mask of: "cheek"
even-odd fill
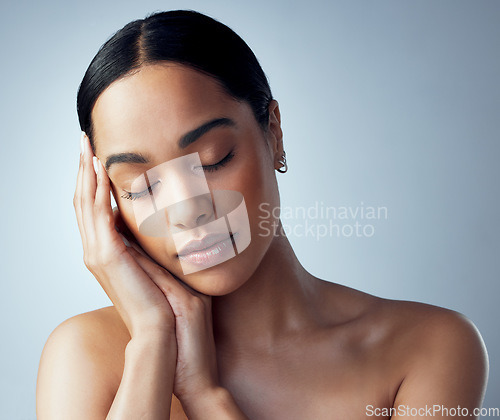
[[[280,202],[278,187],[274,167],[268,155],[268,151],[262,143],[262,147],[257,147],[247,152],[241,168],[238,173],[233,179],[231,188],[241,192],[245,199],[251,231],[252,242],[256,242],[259,248],[271,241],[274,231],[273,227],[277,226],[279,219],[277,212],[272,210],[279,208]],[[263,142],[262,138],[258,140]]]
[[[216,174],[212,177],[208,175],[207,180],[210,190],[231,190],[240,192],[244,197],[251,225],[256,222],[261,212],[259,209],[262,204],[274,207],[279,206],[279,195],[277,182],[274,167],[269,155],[269,151],[263,138],[259,137],[255,132],[245,133],[245,134],[236,150],[236,156],[234,162],[230,163],[220,174]]]
[[[128,203],[128,201],[118,197],[117,204],[122,218],[131,233],[142,248],[155,260],[164,267],[168,269],[168,266],[172,264],[169,259],[168,246],[169,248],[169,239],[162,237],[153,237],[144,235],[140,233],[137,224],[133,211],[132,205]]]

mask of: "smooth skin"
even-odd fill
[[[37,419],[73,419],[363,419],[376,412],[379,418],[409,418],[380,410],[405,407],[414,410],[436,405],[470,410],[482,405],[488,374],[487,352],[478,330],[467,318],[457,312],[421,303],[383,299],[315,277],[300,264],[286,236],[281,232],[279,218],[264,219],[258,205],[280,206],[276,175],[283,148],[280,111],[275,99],[269,105],[270,119],[267,129],[262,131],[247,103],[233,100],[211,77],[176,63],[145,65],[139,71],[111,84],[98,99],[92,113],[95,130],[97,176],[93,166],[94,151],[85,137],[73,200],[84,251],[84,261],[114,305],[75,316],[61,323],[48,338],[41,357],[37,385]],[[251,245],[240,254],[222,264],[184,276],[172,242],[142,235],[135,224],[131,200],[123,198],[133,179],[158,164],[197,151],[203,165],[213,165],[233,150],[235,155],[227,165],[205,175],[210,189],[236,190],[244,194],[252,235]],[[212,128],[185,149],[178,148],[177,139],[212,118],[231,118],[236,125]],[[118,152],[139,152],[151,158],[149,163],[118,163],[105,170],[106,157]],[[172,230],[196,227],[197,212],[190,208],[169,223]],[[262,235],[262,219],[275,228],[274,234]],[[111,209],[110,192],[114,195],[118,208]],[[126,247],[120,235],[125,236],[133,246]],[[435,412],[434,418],[450,418]]]

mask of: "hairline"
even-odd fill
[[[96,139],[96,129],[92,115],[99,97],[109,88],[115,83],[139,73],[145,67],[157,65],[168,67],[186,67],[198,72],[209,77],[216,82],[217,87],[221,93],[224,93],[234,100],[240,103],[247,103],[251,109],[251,113],[265,138],[268,131],[268,126],[264,126],[259,122],[249,101],[235,96],[229,90],[219,78],[211,73],[204,70],[190,63],[183,62],[179,60],[166,60],[162,59],[156,60],[152,60],[146,59],[133,67],[128,71],[120,75],[101,91],[95,100],[89,113],[90,133],[85,133],[88,135],[93,153],[95,154],[97,142]]]

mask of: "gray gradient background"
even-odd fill
[[[74,315],[111,304],[83,263],[82,248],[72,203],[78,163],[80,133],[76,113],[76,90],[91,59],[105,40],[126,23],[153,11],[188,7],[209,14],[230,26],[246,40],[261,62],[281,107],[288,174],[278,174],[283,206],[312,206],[317,201],[330,206],[387,206],[388,219],[376,221],[373,237],[330,237],[318,241],[312,237],[289,236],[303,266],[317,276],[384,297],[425,302],[457,310],[472,319],[484,337],[490,356],[490,379],[484,407],[500,407],[499,268],[499,216],[500,26],[500,1],[294,1],[286,2],[210,1],[104,1],[71,2],[2,1],[1,5],[0,134],[2,147],[1,270],[0,316],[2,340],[0,351],[0,417],[7,419],[35,419],[35,379],[41,350],[50,332],[62,321]]]

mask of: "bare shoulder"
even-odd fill
[[[364,339],[360,346],[377,360],[385,360],[384,369],[395,383],[395,405],[401,404],[417,407],[436,404],[451,407],[462,406],[472,410],[482,404],[488,376],[488,357],[486,347],[479,331],[473,322],[464,315],[456,311],[424,303],[380,298],[345,286],[336,285],[331,288],[337,306],[350,316],[351,330]]]
[[[479,368],[487,365],[487,355],[485,346],[479,331],[473,322],[460,312],[433,305],[418,302],[397,300],[380,299],[374,311],[378,318],[386,322],[391,340],[408,348],[407,356],[413,355],[416,362],[424,356],[427,363],[432,359],[463,360],[467,359],[467,363],[473,363]]]
[[[114,359],[115,360],[120,353],[123,357],[123,350],[130,339],[130,335],[114,306],[109,306],[95,310],[76,315],[64,321],[55,328],[48,338],[43,354],[56,351],[62,348],[71,348],[78,349],[90,356],[97,362]]]
[[[79,418],[105,418],[120,382],[124,363],[124,350],[130,338],[127,330],[115,308],[110,306],[74,316],[59,324],[52,332],[48,338],[41,355],[37,381],[37,419]]]
[[[333,283],[326,286],[325,300],[329,309],[336,308],[336,315],[342,324],[350,324],[352,328],[366,328],[373,332],[383,341],[390,341],[393,345],[397,343],[419,349],[427,347],[448,349],[452,346],[459,346],[454,353],[473,351],[480,360],[486,355],[486,350],[481,336],[477,328],[471,320],[459,312],[434,305],[411,301],[386,299],[339,284]]]
[[[395,397],[395,406],[426,407],[433,406],[452,409],[461,405],[474,419],[473,410],[481,406],[486,388],[488,373],[488,357],[486,347],[479,331],[472,321],[459,312],[427,304],[401,301],[386,301],[382,310],[393,320],[392,340],[398,352],[394,354],[395,360],[403,369],[404,376]],[[432,414],[445,415],[444,411]]]
[[[429,304],[410,301],[385,299],[341,285],[333,283],[325,287],[324,295],[329,308],[335,308],[336,323],[356,345],[356,351],[363,355],[363,360],[372,360],[372,367],[381,374],[394,397],[394,406],[419,407],[438,405],[442,407],[466,407],[471,414],[474,408],[480,406],[484,397],[488,375],[488,357],[486,348],[480,333],[472,321],[459,312]]]

